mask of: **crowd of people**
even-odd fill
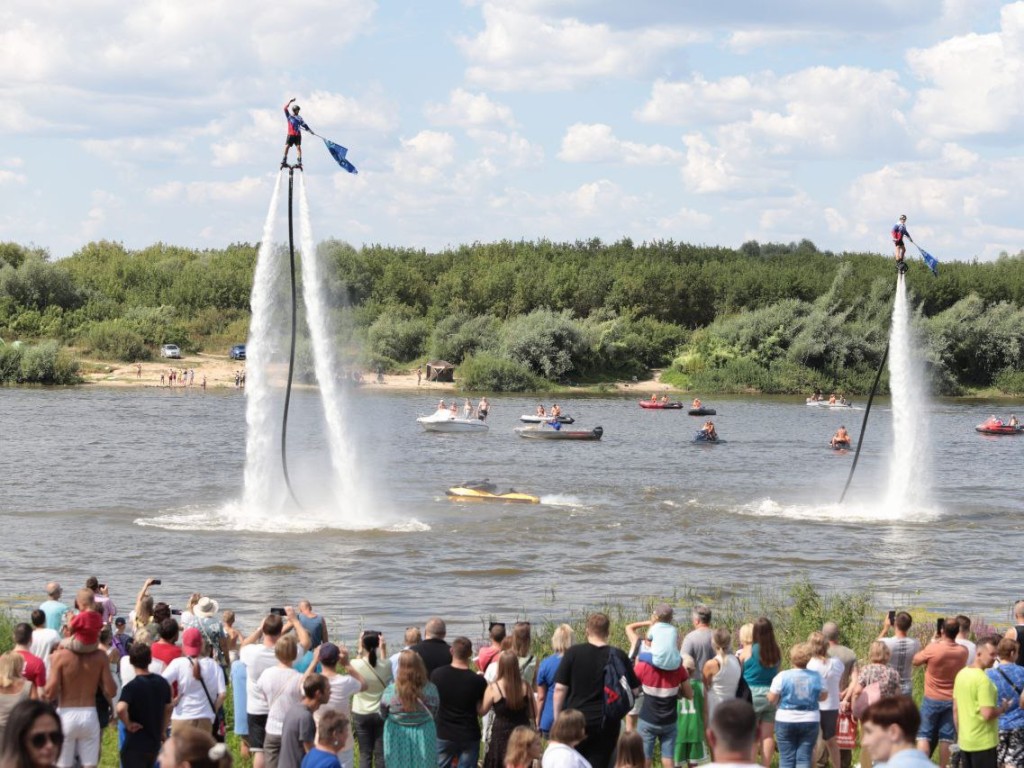
[[[550,639],[551,652],[538,659],[530,622],[492,623],[482,648],[463,636],[448,639],[445,621],[436,617],[406,629],[399,648],[389,649],[384,632],[366,629],[359,634],[355,654],[331,640],[328,623],[307,601],[271,610],[248,636],[235,629],[235,617],[210,597],[193,593],[179,612],[153,596],[157,580],[146,580],[127,615],[120,613],[107,586],[91,576],[68,605],[57,582],[46,585],[47,598],[14,628],[14,650],[0,657],[0,768],[96,768],[105,727],[116,726],[122,768],[230,768],[232,757],[226,746],[225,701],[233,700],[233,728],[255,768],[354,768],[356,750],[360,768],[640,768],[713,765],[769,766],[777,756],[779,768],[850,767],[860,724],[860,766],[927,767],[937,749],[940,768],[1024,768],[1024,600],[1015,604],[1015,624],[1001,636],[972,637],[969,617],[942,618],[925,644],[911,635],[910,613],[890,611],[864,659],[842,643],[838,626],[830,622],[784,651],[767,616],[733,630],[715,626],[710,608],[695,606],[685,635],[678,630],[672,605],[657,605],[651,618],[624,626],[628,650],[611,645],[612,622],[604,612],[588,615],[581,638],[568,623],[557,626]],[[913,700],[913,668],[923,666],[923,698]]]

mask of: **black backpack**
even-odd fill
[[[613,648],[608,646],[609,655],[604,670],[602,715],[604,724],[619,722],[634,707],[635,699],[633,691],[629,684],[628,669],[622,658]]]

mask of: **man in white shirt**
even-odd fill
[[[955,642],[968,650],[968,654],[967,667],[973,665],[977,651],[976,644],[969,639],[971,631],[971,622],[970,618],[964,615],[957,615],[957,619],[960,629]]]
[[[50,654],[58,645],[61,637],[57,631],[46,626],[46,615],[42,610],[37,608],[31,612],[31,621],[33,628],[30,652],[35,656],[43,660],[48,672],[50,664]]]
[[[712,754],[713,761],[709,766],[741,766],[745,768],[755,768],[757,720],[753,706],[743,699],[735,698],[721,702],[716,706],[709,726],[706,730],[706,735]]]
[[[266,617],[259,628],[251,635],[243,640],[239,660],[246,665],[246,709],[249,729],[248,743],[253,759],[253,768],[265,768],[264,744],[269,704],[257,684],[262,673],[278,664],[278,660],[275,654],[275,643],[287,629],[284,617],[272,613]],[[293,608],[287,607],[284,611],[289,620],[288,626],[294,627],[300,644],[308,648],[309,638],[308,633],[297,620]]]

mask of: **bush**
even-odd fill
[[[505,326],[502,347],[503,356],[522,364],[532,371],[550,380],[557,380],[574,370],[578,370],[590,351],[583,330],[569,312],[556,313],[548,309],[538,309],[526,315],[512,318]]]
[[[430,352],[432,358],[457,363],[478,352],[491,352],[497,349],[502,325],[498,319],[490,315],[484,315],[472,317],[461,315],[452,315],[439,321],[431,335]]]
[[[21,346],[7,345],[0,345],[0,383],[15,383],[20,380],[21,370],[21,363],[23,352]]]
[[[461,389],[468,391],[499,392],[526,392],[544,389],[546,382],[535,374],[525,365],[519,362],[483,353],[465,359],[458,370],[458,381]]]
[[[370,352],[373,356],[404,362],[412,360],[421,355],[428,332],[426,321],[421,318],[409,316],[405,313],[388,310],[380,314],[367,331],[367,339]]]
[[[1011,395],[1020,395],[1024,394],[1024,371],[1007,368],[1001,371],[997,376],[994,382],[995,386],[1003,393]]]
[[[57,342],[52,340],[35,345],[26,345],[20,348],[0,347],[0,382],[7,383],[60,384],[79,383],[78,364],[66,350],[62,350]]]
[[[126,362],[132,362],[150,359],[152,354],[142,335],[128,327],[122,320],[110,320],[93,323],[84,335],[83,341],[87,347],[95,353],[111,357]]]

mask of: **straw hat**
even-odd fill
[[[219,606],[217,602],[211,598],[203,596],[196,604],[193,609],[194,614],[198,617],[207,618],[212,618],[219,612]]]

